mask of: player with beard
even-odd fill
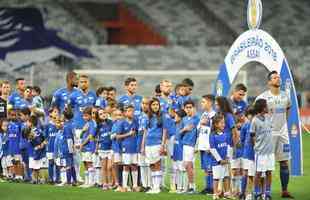
[[[8,100],[8,104],[10,104],[15,110],[16,106],[16,105],[20,104],[21,100],[22,100],[24,95],[24,91],[26,90],[26,82],[24,78],[17,78],[16,81],[16,91],[12,92],[13,93],[9,96]]]
[[[168,113],[169,108],[171,108],[172,104],[171,94],[172,90],[172,82],[168,80],[162,80],[160,83],[160,88],[161,94],[159,98],[162,111],[162,112],[167,113]]]
[[[273,147],[276,160],[280,163],[280,177],[282,189],[282,198],[293,198],[288,191],[288,186],[290,173],[289,172],[289,160],[291,159],[288,128],[287,123],[288,117],[291,104],[289,96],[285,92],[280,90],[281,83],[281,79],[279,73],[275,71],[271,71],[267,76],[269,89],[257,97],[257,99],[264,99],[267,101],[269,114],[271,118],[272,124],[272,135]]]
[[[3,81],[0,88],[1,88],[0,105],[0,119],[7,118],[7,114],[8,106],[7,108],[8,99],[11,89],[10,83],[7,81]]]

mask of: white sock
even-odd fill
[[[166,160],[167,162],[166,156],[162,156],[161,161],[161,169],[162,175],[160,176],[165,177],[167,173],[166,166]],[[166,187],[165,182],[165,178],[161,178],[161,181],[160,186]]]
[[[147,186],[147,168],[144,166],[140,166],[141,183],[144,188],[148,187]]]
[[[127,183],[128,185],[128,180],[129,172],[127,171],[123,171],[122,184],[124,188],[127,188],[128,187]]]
[[[101,177],[100,168],[96,168],[95,171],[95,183],[99,185],[101,184]]]
[[[8,173],[8,171],[6,167],[2,167],[3,171],[3,176],[6,177],[7,177]]]
[[[132,175],[133,187],[137,187],[138,185],[138,171],[136,170],[137,171],[132,171],[131,173]]]
[[[176,173],[176,181],[177,189],[178,191],[182,190],[181,186],[182,182],[181,178],[181,174],[180,170],[177,170]]]
[[[89,172],[90,171],[86,170],[84,172],[85,181],[84,184],[87,185],[89,185]]]
[[[88,168],[88,180],[89,178],[88,182],[89,180],[89,185],[93,185],[94,183],[94,181],[95,171],[93,167],[89,167],[91,168]]]
[[[241,192],[241,179],[242,177],[238,175],[237,177],[236,175],[236,188],[237,192]]]
[[[155,189],[156,185],[156,175],[157,177],[156,171],[152,171],[151,174],[152,185],[152,189]]]
[[[155,174],[155,187],[154,185],[155,190],[159,190],[161,185],[162,185],[163,173],[161,171],[157,171]]]
[[[147,166],[146,169],[147,176],[146,174],[147,180],[147,187],[152,187],[152,179],[151,170],[149,166]]]
[[[64,168],[62,168],[60,174],[61,172],[60,176],[61,174],[61,183],[67,183],[66,176],[66,169]]]
[[[182,186],[183,190],[187,190],[188,188],[187,175],[186,171],[182,171],[181,175],[182,173]]]
[[[171,172],[170,179],[170,185],[174,187],[175,187],[177,181],[176,180],[176,164],[173,160],[172,162]]]

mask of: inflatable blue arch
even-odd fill
[[[233,44],[225,58],[225,62],[220,67],[214,90],[214,94],[218,96],[226,96],[228,95],[233,82],[241,68],[248,63],[253,62],[257,62],[262,64],[270,71],[276,70],[275,71],[279,72],[282,80],[281,89],[287,92],[290,96],[292,105],[289,116],[288,125],[290,140],[290,144],[292,157],[291,162],[291,174],[294,176],[299,176],[303,174],[302,161],[302,140],[300,119],[297,98],[294,83],[288,63],[280,46],[267,32],[259,29],[250,29],[239,36]],[[265,80],[265,77],[261,78]]]

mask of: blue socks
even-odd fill
[[[280,177],[282,189],[282,191],[287,191],[287,189],[289,181],[289,169],[287,165],[280,165]]]
[[[208,172],[207,181],[208,179],[207,184],[207,188],[211,191],[213,191],[213,176],[212,171],[210,171]]]
[[[58,183],[60,183],[60,167],[58,166],[56,166],[56,178],[55,182]]]
[[[271,195],[271,186],[270,185],[266,185],[266,188],[265,195],[270,197]]]
[[[242,176],[241,183],[241,193],[244,194],[245,194],[247,185],[247,176]]]
[[[54,180],[54,165],[55,167],[54,161],[50,160],[49,159],[48,168],[48,173],[49,181],[53,182]]]

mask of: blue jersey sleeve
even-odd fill
[[[235,128],[235,122],[234,118],[232,114],[226,114],[225,119],[226,117],[225,123],[225,127],[226,125],[229,130],[230,130],[234,128]]]

